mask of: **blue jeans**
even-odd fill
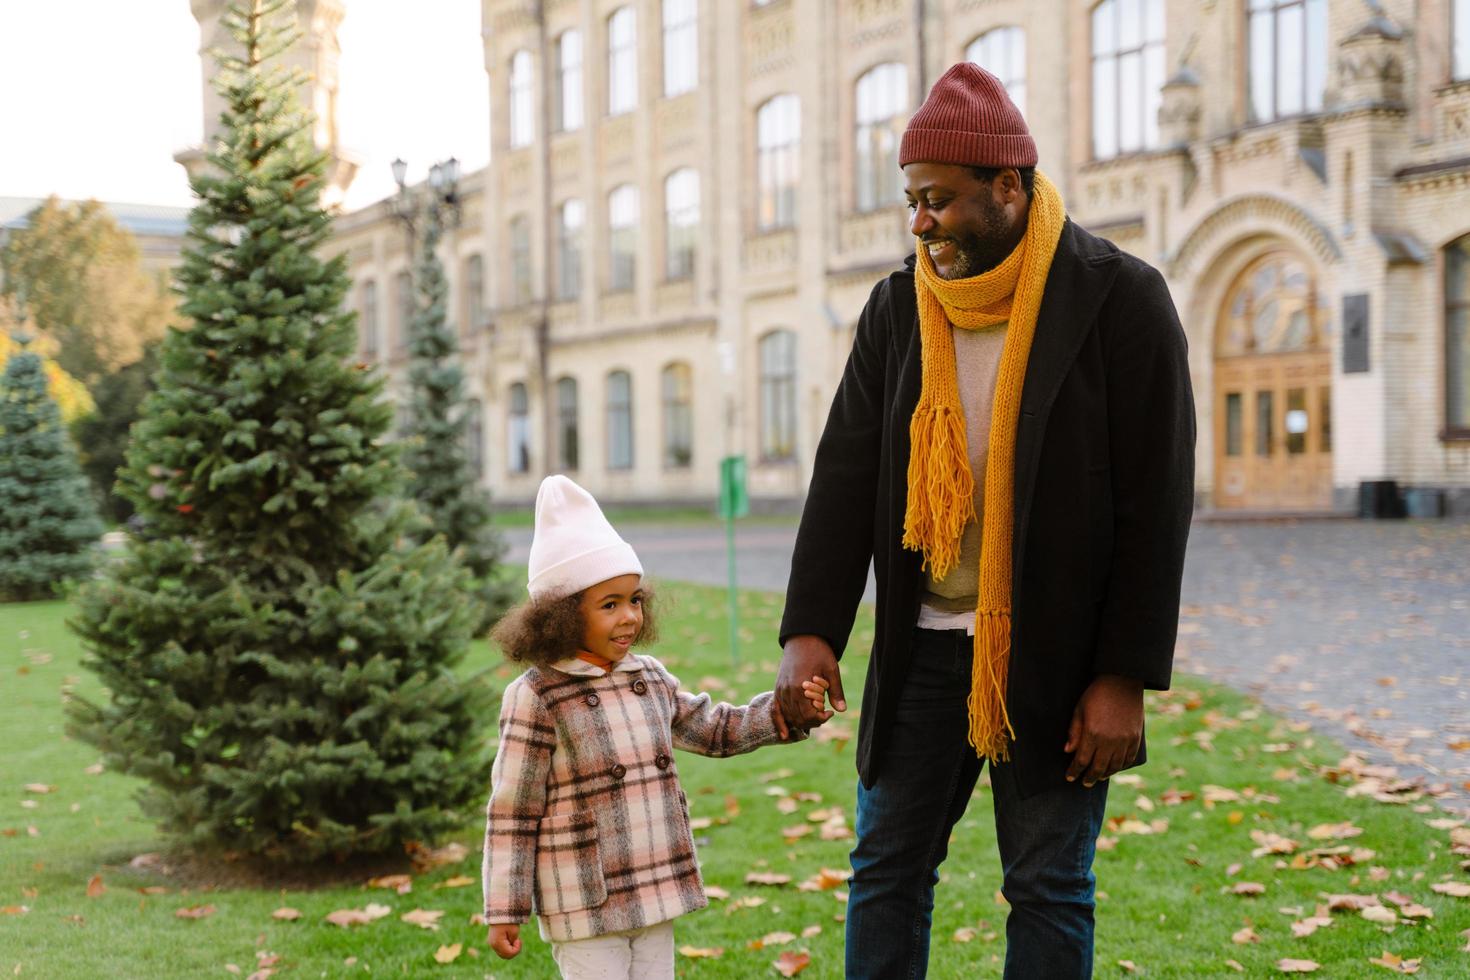
[[[846,977],[851,978],[921,978],[926,975],[935,887],[952,829],[964,813],[982,766],[967,738],[972,640],[962,631],[916,630],[914,656],[872,790],[857,786],[856,832],[846,923]],[[1105,780],[1088,789],[1078,782],[1022,800],[1011,766],[992,767],[994,814],[1003,875],[1003,893],[1009,904],[1005,977],[1011,979],[1067,980],[1092,976],[1095,843],[1103,821],[1107,788]]]

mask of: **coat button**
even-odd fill
[[[661,753],[656,756],[655,763],[656,767],[661,770],[668,768],[671,760],[667,755]]]
[[[615,779],[619,780],[623,779],[626,774],[626,767],[621,764],[615,764],[610,771],[611,776]]]
[[[595,707],[599,705],[600,701],[599,695],[595,693],[590,693],[584,698],[585,702],[588,706]]]
[[[645,695],[647,691],[647,685],[645,681],[641,679],[639,679],[633,682],[632,689],[636,695]]]

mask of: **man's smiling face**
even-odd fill
[[[916,162],[903,167],[906,180],[905,191],[911,213],[911,230],[927,250],[941,279],[969,278],[991,269],[1009,255],[1024,234],[1026,209],[1029,204],[1016,171],[1006,169],[991,181],[978,177],[972,167]]]

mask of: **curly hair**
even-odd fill
[[[492,629],[491,638],[503,651],[509,661],[538,666],[546,665],[577,655],[587,626],[579,606],[585,591],[553,599],[531,599],[511,610]],[[642,586],[643,625],[632,645],[640,646],[654,642],[658,639],[653,590]]]

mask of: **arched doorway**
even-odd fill
[[[1214,371],[1216,507],[1223,509],[1311,510],[1332,507],[1331,353],[1327,335],[1328,311],[1319,301],[1315,280],[1307,263],[1291,251],[1277,250],[1261,255],[1244,268],[1228,290],[1217,321]]]

